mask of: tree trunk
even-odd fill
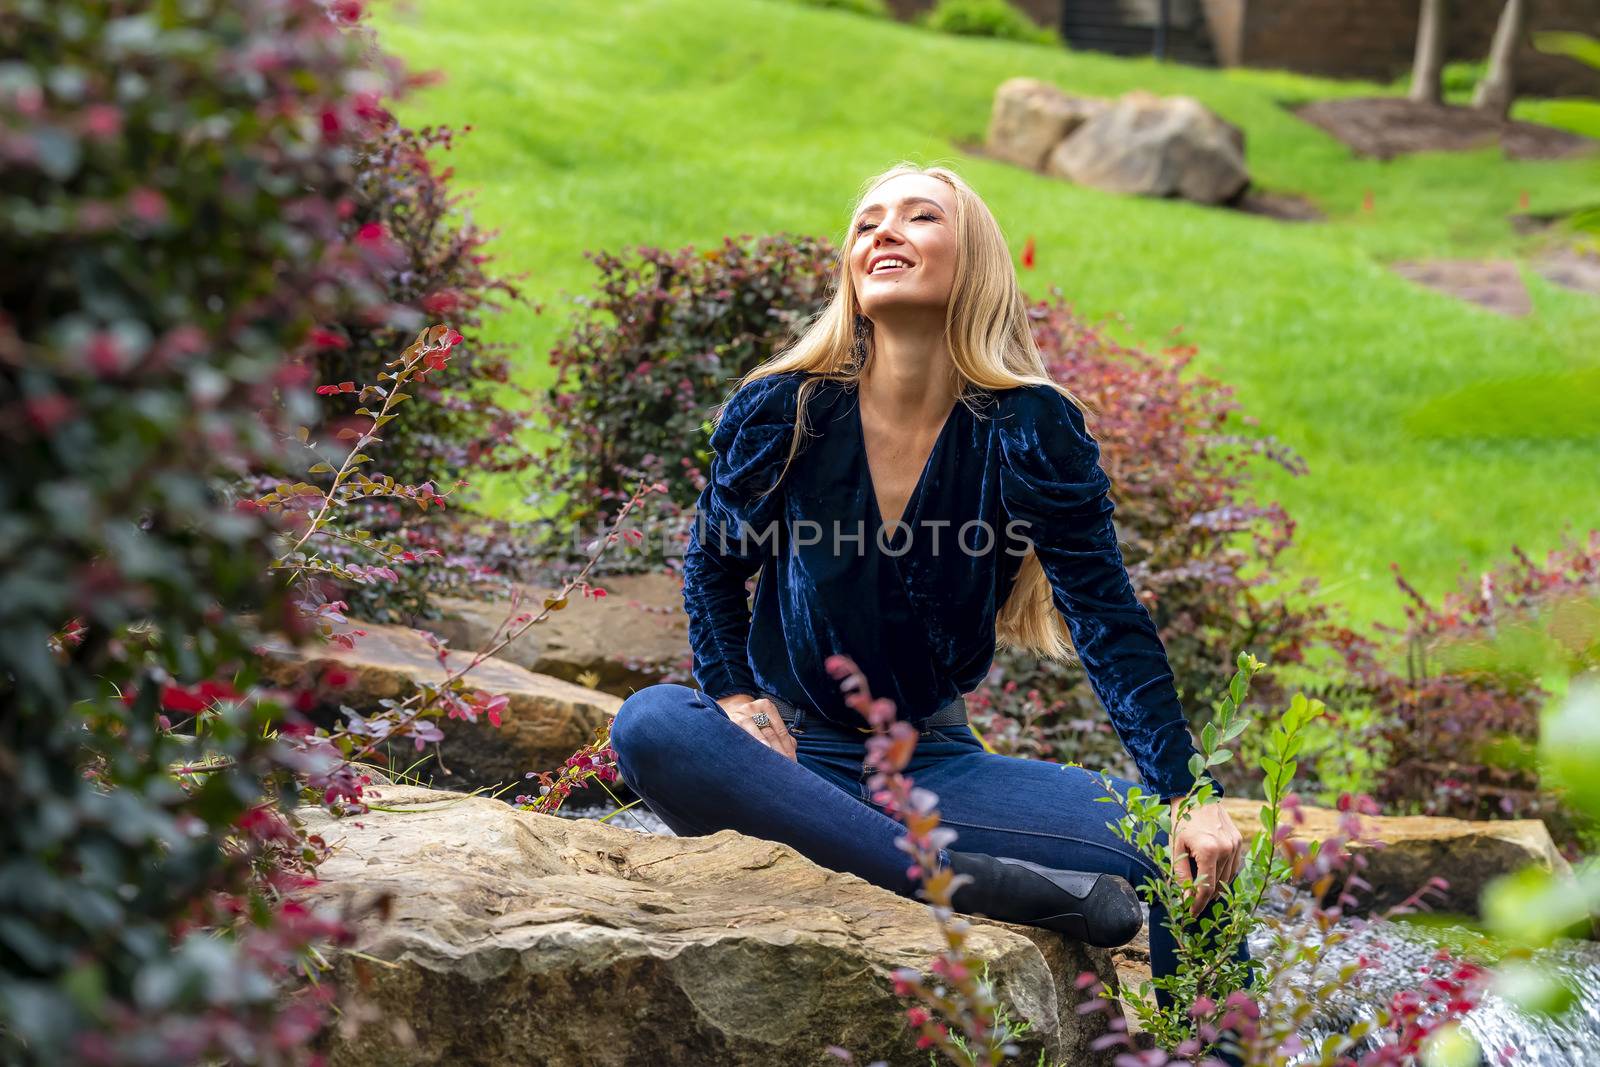
[[[1525,17],[1525,0],[1506,0],[1494,36],[1486,75],[1475,90],[1472,105],[1501,119],[1507,118],[1515,96],[1514,75],[1515,54],[1523,36]]]
[[[1441,78],[1445,47],[1448,0],[1421,0],[1419,23],[1409,97],[1412,101],[1437,104],[1442,102]]]

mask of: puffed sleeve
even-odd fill
[[[1033,544],[1090,683],[1147,787],[1167,799],[1184,794],[1195,780],[1187,765],[1195,750],[1163,643],[1146,607],[1135,595],[1116,537],[1109,479],[1101,466],[1099,444],[1088,434],[1082,412],[1064,396],[1046,385],[1006,390],[999,420],[1001,499],[1008,521],[1027,524],[1012,529]]]
[[[788,455],[794,424],[799,373],[766,376],[744,385],[728,401],[709,442],[714,453],[707,482],[698,499],[683,564],[683,598],[692,653],[692,674],[704,693],[714,699],[737,693],[757,694],[747,657],[751,622],[745,587],[748,579],[776,549],[782,516],[782,490],[759,497],[777,481]]]

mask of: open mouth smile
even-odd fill
[[[892,258],[883,260],[867,272],[872,276],[902,273],[913,268],[907,261]]]

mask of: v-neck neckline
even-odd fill
[[[924,486],[945,438],[956,418],[956,410],[963,404],[958,398],[946,416],[924,462],[918,477],[897,521],[897,525],[906,523],[907,518],[912,517],[920,504]],[[859,449],[860,463],[870,504],[878,529],[888,526],[881,512],[877,490],[867,453],[864,422],[862,414],[858,384],[854,396],[854,421]]]

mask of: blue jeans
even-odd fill
[[[695,688],[663,682],[641,689],[624,700],[609,734],[623,778],[648,807],[679,836],[698,836],[726,829],[788,845],[823,867],[851,873],[914,900],[917,883],[908,877],[909,854],[894,846],[905,827],[871,802],[863,760],[869,728],[836,725],[803,708],[780,704],[785,722],[796,741],[798,763],[766,747],[733,722],[718,705]],[[1025,859],[1050,867],[1117,874],[1138,888],[1159,869],[1108,827],[1122,809],[1095,799],[1107,795],[1099,775],[1086,769],[989,753],[965,723],[957,727],[923,728],[906,773],[919,786],[937,793],[941,825],[957,831],[954,850]],[[1152,973],[1171,974],[1176,966],[1175,943],[1160,907],[1153,907],[1149,933]],[[1132,783],[1113,777],[1110,783],[1123,794]]]

